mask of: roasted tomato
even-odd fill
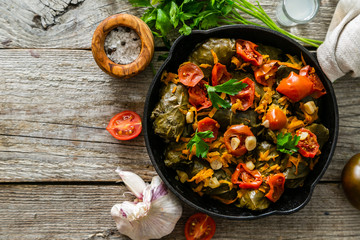
[[[254,73],[255,79],[258,83],[264,85],[264,86],[268,86],[270,82],[273,82],[277,71],[279,66],[278,61],[274,60],[273,60],[268,63],[262,65],[254,69]]]
[[[198,130],[199,132],[203,132],[208,130],[213,132],[214,137],[212,138],[208,138],[202,139],[206,142],[211,142],[217,139],[218,131],[220,127],[220,126],[217,121],[211,118],[207,117],[198,122]]]
[[[342,172],[342,184],[345,194],[347,198],[354,207],[360,210],[360,153],[359,153],[350,158],[350,159],[345,166]]]
[[[245,146],[245,141],[246,137],[250,136],[254,136],[249,127],[245,125],[241,124],[239,125],[233,125],[227,129],[227,130],[224,134],[224,140],[226,148],[229,153],[235,156],[240,156],[244,155],[247,151],[247,150]]]
[[[142,125],[140,116],[134,112],[130,111],[123,111],[123,112],[116,114],[110,121],[106,129],[107,129],[112,136],[119,140],[129,140],[134,138],[138,136],[140,133],[142,129]]]
[[[291,100],[294,102],[297,102],[309,95],[313,92],[313,83],[307,77],[299,75],[294,72],[291,72],[287,78],[282,79],[280,83],[276,89],[278,92],[286,96]]]
[[[299,75],[307,77],[313,84],[313,90],[311,94],[312,97],[317,98],[321,97],[322,95],[326,94],[326,90],[325,90],[324,86],[318,76],[315,72],[314,68],[313,68],[308,65],[307,65],[300,70]]]
[[[209,216],[203,213],[197,213],[193,215],[192,215],[187,221],[185,225],[185,234],[186,240],[210,240],[213,236],[215,234],[216,226],[215,221]]]
[[[253,65],[255,66],[259,66],[262,64],[263,60],[263,59],[262,55],[258,52],[257,53],[256,48],[259,46],[253,43],[253,42],[240,39],[239,39],[237,40],[236,41],[236,51],[237,55],[241,57],[244,61],[249,62]]]
[[[212,106],[212,104],[208,97],[207,96],[207,91],[205,85],[207,82],[203,80],[202,80],[194,87],[190,87],[188,88],[189,98],[189,103],[194,106],[195,106],[198,111],[202,109],[208,108]]]
[[[299,153],[303,156],[305,157],[314,158],[317,153],[318,153],[319,149],[319,144],[318,144],[316,135],[309,130],[304,128],[302,128],[296,131],[296,136],[300,136],[300,139],[297,145]]]
[[[212,80],[212,86],[214,86],[222,84],[226,82],[232,78],[232,75],[227,71],[226,66],[221,64],[222,63],[216,63],[213,68],[212,71],[212,77],[211,82]]]
[[[178,74],[180,82],[186,86],[193,87],[201,80],[204,78],[204,75],[202,71],[196,64],[189,62],[188,62],[181,65],[178,70]]]
[[[267,178],[267,182],[270,188],[269,192],[265,195],[270,201],[275,202],[280,198],[284,191],[284,189],[285,177],[283,173],[277,173],[277,174],[270,176]]]
[[[247,84],[248,86],[241,90],[237,95],[231,96],[230,97],[232,104],[236,103],[237,98],[238,99],[241,101],[242,107],[241,111],[245,111],[252,106],[254,100],[255,92],[255,84],[250,78],[246,78],[242,80],[242,82]]]
[[[285,127],[287,123],[287,118],[284,112],[277,107],[276,107],[267,112],[266,116],[266,120],[270,121],[269,122],[269,128],[272,130],[279,130]]]
[[[233,184],[237,184],[240,188],[249,189],[257,189],[262,183],[262,177],[261,173],[257,170],[249,170],[244,163],[239,163],[236,168],[234,174],[233,172],[231,180]]]

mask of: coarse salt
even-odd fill
[[[107,55],[110,60],[118,64],[128,64],[132,62],[139,56],[141,48],[141,40],[136,32],[132,29],[125,27],[120,26],[110,31],[105,40],[104,48]]]

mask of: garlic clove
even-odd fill
[[[152,180],[151,184],[146,186],[143,190],[143,202],[130,202],[126,201],[120,204],[115,204],[111,210],[111,214],[116,223],[117,228],[119,232],[130,237],[132,240],[139,240],[158,239],[171,233],[182,214],[182,207],[178,199],[171,193],[167,189],[165,185],[157,175]]]
[[[143,196],[143,192],[146,186],[146,184],[142,179],[141,177],[136,174],[132,172],[126,171],[122,171],[119,167],[114,171],[118,173],[127,187],[137,198],[142,199]]]

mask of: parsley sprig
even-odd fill
[[[224,108],[230,108],[231,104],[227,101],[221,98],[216,92],[229,94],[229,95],[233,96],[237,94],[243,89],[248,86],[248,84],[241,82],[236,79],[230,79],[230,80],[220,85],[214,86],[212,86],[205,84],[205,86],[207,90],[209,98],[215,108],[219,109],[219,105],[220,106]]]
[[[277,150],[284,153],[292,154],[298,151],[298,149],[296,146],[298,143],[300,139],[300,136],[295,135],[294,138],[291,133],[281,134],[280,132],[277,136]]]
[[[212,131],[208,130],[203,132],[198,132],[196,129],[195,135],[191,138],[186,147],[191,151],[194,145],[195,145],[196,149],[196,156],[199,157],[205,158],[208,152],[209,148],[209,145],[202,139],[209,138],[213,138],[214,136]]]
[[[253,4],[246,0],[128,0],[134,7],[146,7],[147,9],[141,19],[148,24],[154,35],[163,39],[165,44],[169,46],[170,42],[167,38],[169,32],[176,29],[180,34],[189,35],[192,29],[207,29],[227,24],[240,24],[261,26],[269,28],[284,34],[291,38],[301,41],[315,47],[322,43],[322,41],[299,37],[279,27],[267,14],[259,3]],[[261,22],[260,24],[246,19],[245,17],[255,18]]]

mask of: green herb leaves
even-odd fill
[[[225,93],[230,95],[233,96],[237,94],[243,89],[248,86],[246,83],[240,82],[236,79],[232,79],[220,85],[214,86],[212,86],[205,84],[209,97],[210,100],[215,108],[219,109],[219,105],[220,106],[224,108],[230,108],[231,104],[227,101],[221,98],[216,92]]]
[[[266,27],[282,33],[290,37],[304,42],[313,46],[318,47],[323,41],[309,39],[296,36],[280,28],[266,13],[258,2],[255,5],[246,0],[201,0],[200,1],[192,0],[128,0],[134,7],[148,7],[142,18],[146,24],[147,23],[155,36],[163,38],[165,44],[170,44],[167,38],[169,31],[178,29],[179,33],[186,35],[190,34],[192,29],[206,29],[219,26],[226,24],[248,24]],[[260,20],[264,24],[259,24],[245,19],[243,15]]]
[[[291,133],[281,134],[280,132],[277,136],[277,150],[284,153],[292,154],[298,151],[298,149],[296,146],[298,143],[300,139],[300,136],[295,135],[294,138]]]
[[[191,151],[194,145],[195,145],[196,149],[196,156],[199,157],[205,158],[208,152],[209,148],[209,145],[202,139],[208,138],[212,138],[214,137],[213,132],[208,130],[209,131],[200,132],[196,131],[195,134],[188,143],[186,147]]]

